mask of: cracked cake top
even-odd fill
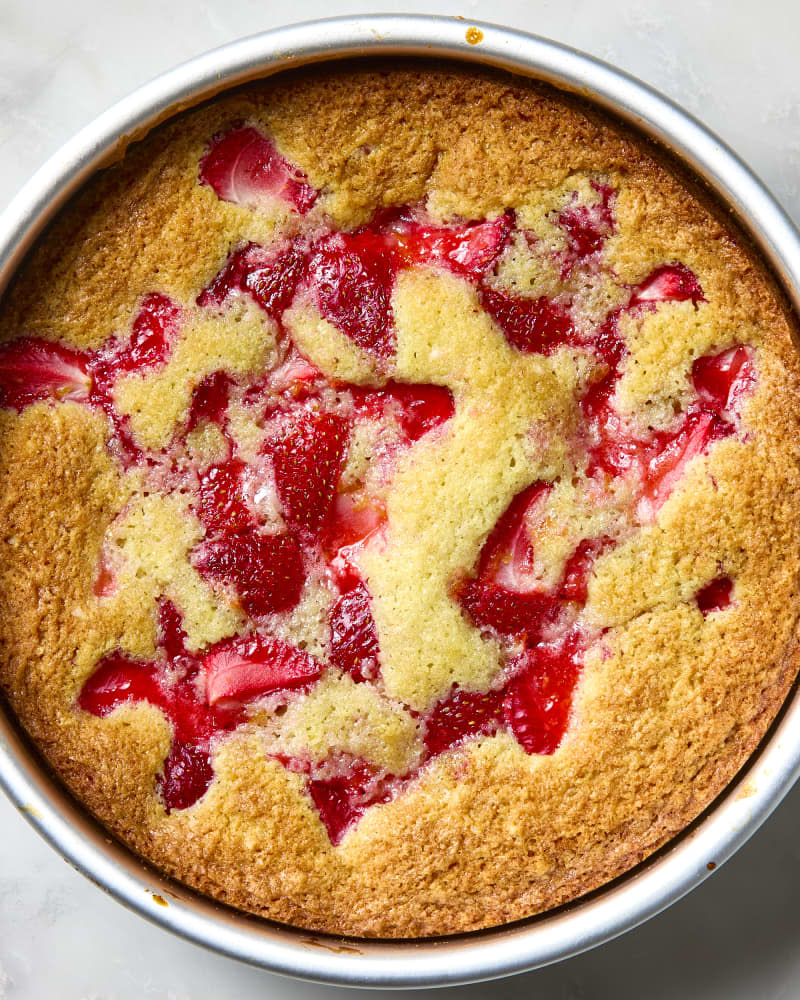
[[[760,261],[696,186],[620,125],[552,89],[496,74],[407,63],[288,75],[220,97],[157,128],[79,193],[38,244],[0,306],[0,680],[16,714],[68,786],[114,833],[163,870],[224,902],[302,927],[367,936],[430,936],[501,924],[568,901],[622,873],[686,826],[732,778],[768,728],[796,672],[799,369],[791,339],[794,324]]]

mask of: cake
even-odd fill
[[[0,683],[19,722],[68,789],[117,837],[155,867],[218,901],[302,929],[366,937],[428,937],[502,925],[566,903],[626,872],[688,826],[742,769],[775,717],[796,675],[800,412],[794,318],[764,265],[726,212],[664,152],[574,96],[499,73],[403,61],[291,73],[224,94],[155,128],[96,176],[62,211],[25,262],[0,304]]]

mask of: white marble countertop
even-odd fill
[[[216,45],[291,20],[374,10],[436,12],[486,19],[543,34],[593,53],[639,76],[690,109],[729,142],[760,174],[796,220],[800,220],[800,3],[789,0],[681,0],[493,0],[493,4],[380,0],[378,4],[352,2],[333,8],[321,0],[296,0],[291,8],[258,0],[28,0],[0,0],[0,209],[49,154],[108,105],[162,70]],[[744,849],[689,897],[625,937],[563,964],[494,984],[445,990],[439,996],[523,998],[533,996],[570,1000],[658,998],[746,1000],[800,997],[800,786]],[[250,1000],[268,995],[279,1000],[332,996],[330,988],[282,979],[199,950],[130,914],[69,868],[0,796],[0,1000],[208,1000],[231,997]]]

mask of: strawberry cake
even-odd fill
[[[158,127],[97,176],[55,220],[0,304],[0,681],[13,711],[58,776],[110,831],[162,871],[221,902],[300,928],[371,937],[420,937],[468,931],[514,921],[574,899],[625,872],[687,826],[733,778],[766,733],[794,679],[797,662],[800,411],[794,318],[758,257],[721,208],[659,151],[594,109],[545,86],[491,73],[404,63],[282,76],[217,98]]]

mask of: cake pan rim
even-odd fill
[[[399,942],[333,938],[240,914],[163,877],[110,837],[49,773],[5,707],[0,714],[0,784],[29,821],[77,869],[125,905],[163,927],[215,951],[279,973],[330,984],[391,988],[455,985],[513,974],[567,958],[627,931],[682,897],[741,846],[776,807],[800,772],[800,698],[795,687],[760,750],[701,818],[656,856],[584,900],[524,922],[460,937]],[[671,101],[620,70],[557,42],[484,22],[425,15],[376,15],[325,19],[293,25],[235,41],[181,65],[141,87],[95,119],[60,149],[28,182],[0,216],[0,293],[51,217],[99,167],[121,154],[128,142],[179,111],[240,83],[303,65],[364,56],[418,56],[454,59],[542,80],[586,98],[668,148],[730,208],[771,267],[795,311],[800,316],[800,234],[764,185],[720,139]]]

